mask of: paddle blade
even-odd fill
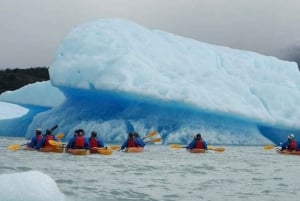
[[[119,150],[120,149],[120,145],[110,145],[112,146],[108,146],[108,150],[109,149],[113,151]]]
[[[50,140],[48,141],[50,145],[57,146],[61,145],[61,143],[54,140]]]
[[[149,138],[157,134],[157,132],[158,131],[154,130],[153,131],[147,134],[146,137],[147,138]]]
[[[154,138],[156,139],[152,139],[151,142],[155,143],[156,142],[161,142],[162,139],[160,138]]]
[[[185,148],[187,147],[182,147],[181,145],[177,144],[171,144],[170,147],[172,149],[176,149]]]
[[[225,148],[220,147],[218,148],[214,148],[213,150],[217,152],[224,152],[225,150]]]
[[[56,135],[56,138],[60,140],[64,137],[64,134],[62,133],[60,133]]]
[[[7,147],[8,150],[13,151],[21,149],[21,145],[15,144],[16,145],[11,145]]]
[[[265,150],[270,150],[274,148],[276,146],[272,145],[267,145],[262,148]]]

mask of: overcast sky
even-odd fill
[[[158,29],[212,44],[226,46],[238,49],[254,51],[266,55],[271,55],[283,59],[289,59],[300,55],[300,0],[0,0],[0,68],[22,68],[42,66],[50,66],[53,60],[56,51],[61,41],[74,27],[86,22],[103,18],[119,17],[131,20],[150,29]]]

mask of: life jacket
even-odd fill
[[[200,140],[196,140],[196,142],[194,148],[200,149],[204,149],[203,142]]]
[[[79,135],[81,136],[76,136],[75,142],[74,143],[74,147],[73,148],[83,149],[85,145],[85,140],[84,136]]]
[[[135,139],[130,139],[129,138],[127,147],[136,147],[137,146],[134,140]]]
[[[49,140],[54,140],[54,137],[51,135],[46,135],[45,143],[44,146],[51,146],[51,143],[50,145]]]
[[[289,147],[290,150],[295,150],[297,146],[297,145],[296,141],[291,141]]]
[[[37,135],[35,141],[35,145],[36,145],[40,142],[43,137],[42,135]]]
[[[92,136],[89,140],[90,146],[91,148],[95,147],[98,147],[98,143],[97,138],[92,138]]]

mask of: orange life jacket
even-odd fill
[[[50,145],[49,140],[54,140],[54,137],[51,135],[47,135],[46,138],[44,146],[51,146],[51,143]]]
[[[76,136],[76,138],[74,144],[74,148],[76,148],[83,149],[85,144],[85,140],[84,136],[79,135],[81,136]]]
[[[195,147],[194,148],[200,149],[204,149],[203,144],[201,140],[197,140],[195,144]]]

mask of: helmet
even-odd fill
[[[294,134],[292,132],[288,137],[288,139],[294,139]]]
[[[201,138],[201,134],[197,134],[196,137],[197,138]]]

